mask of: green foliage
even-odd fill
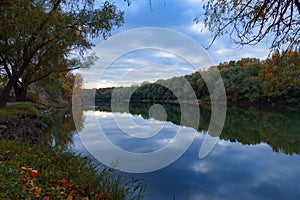
[[[65,0],[51,0],[35,1],[31,0],[27,1],[21,0],[2,0],[0,8],[0,72],[7,80],[1,95],[0,106],[5,106],[7,102],[9,91],[14,88],[17,100],[26,100],[27,90],[29,85],[53,74],[64,72],[88,66],[95,59],[92,57],[85,61],[82,54],[93,46],[91,39],[99,37],[107,38],[115,27],[120,27],[124,22],[123,17],[124,13],[118,9],[114,2],[110,1],[106,1],[102,2],[102,6],[98,8],[94,5],[96,1],[86,0],[81,1]],[[78,56],[72,56],[75,52]]]
[[[43,114],[40,116],[40,120],[44,123],[48,125],[55,123],[54,122],[54,120],[52,116],[47,114]]]
[[[37,82],[36,85],[38,88],[42,89],[50,96],[50,100],[61,104],[63,100],[64,101],[68,103],[70,103],[72,99],[72,93],[76,75],[75,75],[71,73],[61,73],[57,74],[52,74],[47,77],[44,79]],[[35,101],[38,102],[38,101],[39,100]]]
[[[210,85],[222,84],[221,80],[215,80],[214,69],[218,67],[225,87],[228,102],[233,102],[288,103],[300,103],[300,50],[296,51],[287,51],[282,53],[276,52],[269,58],[264,61],[260,61],[255,58],[242,58],[241,60],[222,63],[217,66],[212,66],[206,71],[200,72],[198,71],[192,74],[181,77],[176,77],[166,80],[160,80],[153,83],[144,83],[139,87],[131,89],[135,90],[130,100],[135,101],[150,101],[175,102],[179,98],[175,94],[188,99],[192,98],[188,89],[187,91],[186,83],[181,81],[182,77],[189,82],[195,93],[196,97],[204,102],[209,102],[211,97],[215,98],[218,94],[217,87],[213,88],[209,93],[204,80],[202,76],[206,76],[206,81],[211,82]],[[106,101],[110,101],[112,91],[118,90],[118,94],[125,93],[131,88],[124,88],[108,88],[98,89],[96,93],[96,100]],[[124,98],[119,99],[124,101]]]
[[[6,118],[17,117],[25,115],[33,115],[40,116],[41,114],[41,112],[34,107],[32,103],[28,102],[17,102],[19,103],[15,103],[4,108],[0,108],[0,118]]]
[[[111,97],[114,89],[113,87],[111,88],[101,88],[96,90],[95,99],[96,97],[97,101],[110,101],[111,99]]]
[[[92,199],[141,199],[145,188],[143,182],[136,180],[126,179],[120,174],[110,169],[95,165],[93,161],[86,157],[82,157],[69,152],[65,152],[46,146],[41,147],[36,145],[30,145],[22,143],[18,141],[1,140],[0,143],[0,199],[81,199],[85,198]]]

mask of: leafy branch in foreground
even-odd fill
[[[239,1],[235,0],[224,0],[220,1],[216,0],[208,0],[203,7],[205,11],[204,16],[204,25],[213,33],[213,39],[208,48],[210,47],[217,37],[227,34],[230,34],[231,40],[240,45],[246,45],[244,44],[255,45],[264,40],[271,39],[271,44],[270,46],[271,50],[282,49],[295,49],[299,48],[300,40],[300,4],[299,0],[261,0],[257,1],[247,0],[243,0]],[[198,24],[200,21],[200,15],[194,19]]]

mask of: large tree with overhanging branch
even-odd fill
[[[295,49],[299,48],[300,40],[300,0],[203,0],[205,13],[195,18],[195,21],[199,23],[204,19],[204,25],[212,32],[213,36],[212,44],[218,36],[229,35],[233,41],[239,45],[255,45],[260,42],[265,41],[269,41],[269,46],[271,50],[286,49]]]
[[[95,7],[95,0],[42,0],[38,1],[34,0],[1,0],[0,5],[0,66],[1,80],[6,80],[0,96],[0,107],[6,106],[9,96],[10,91],[14,88],[17,100],[25,100],[28,86],[32,83],[40,80],[48,76],[53,73],[63,72],[84,66],[84,52],[93,46],[91,39],[98,37],[108,37],[113,29],[120,26],[124,23],[123,17],[124,13],[117,8],[113,1],[106,1],[102,2],[100,6]],[[125,0],[129,5],[129,1]]]

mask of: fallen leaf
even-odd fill
[[[31,174],[32,177],[37,178],[38,176],[38,171],[36,170],[31,170],[30,174]]]
[[[40,196],[41,190],[41,188],[37,187],[35,187],[34,190],[34,194],[36,197]]]
[[[26,186],[23,186],[22,189],[23,192],[26,192]]]
[[[67,198],[67,200],[73,200],[73,197],[70,193]]]
[[[47,196],[46,196],[42,199],[45,200],[49,200],[51,199]]]
[[[57,185],[60,183],[55,179],[52,179],[51,182],[52,184]]]
[[[66,178],[63,178],[62,181],[62,183],[64,187],[69,185],[69,183]]]

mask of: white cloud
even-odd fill
[[[193,170],[199,173],[205,173],[209,172],[211,168],[208,163],[204,162],[201,162],[197,163],[193,166]]]
[[[258,58],[262,60],[266,59],[268,57],[269,51],[268,47],[266,44],[262,43],[255,46],[251,46],[247,45],[240,47],[236,45],[238,44],[228,43],[224,43],[225,40],[228,40],[228,37],[224,36],[221,37],[216,39],[210,49],[208,49],[208,52],[211,57],[214,61],[215,65],[220,63],[223,62],[227,62],[231,60],[238,60],[242,58],[246,58],[249,57],[253,58]]]
[[[177,58],[177,56],[171,53],[164,51],[160,51],[158,52],[154,55],[158,58]]]
[[[189,29],[193,32],[197,33],[198,34],[205,34],[209,33],[207,29],[206,30],[204,23],[202,22],[198,22],[200,23],[194,23],[189,26]]]

